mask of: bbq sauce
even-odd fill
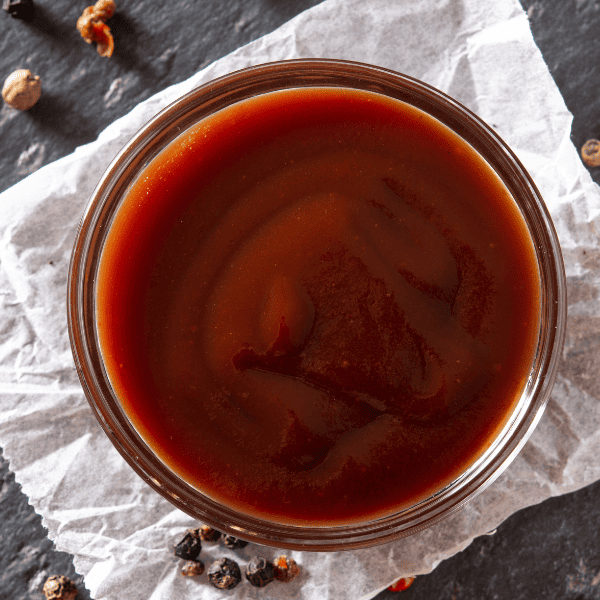
[[[147,166],[130,187],[108,234],[97,282],[97,324],[103,359],[116,395],[134,426],[164,463],[207,496],[249,514],[285,523],[334,524],[366,521],[415,504],[449,484],[482,454],[508,419],[523,390],[534,355],[539,327],[539,278],[535,252],[525,224],[508,190],[483,158],[445,125],[412,106],[371,92],[314,88],[274,92],[246,100],[212,115],[180,135]]]

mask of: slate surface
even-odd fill
[[[159,90],[187,78],[208,63],[274,29],[319,0],[157,0],[117,1],[120,10],[110,22],[117,50],[111,59],[102,59],[80,39],[74,23],[88,2],[84,0],[38,0],[35,19],[29,25],[0,13],[0,81],[19,68],[29,68],[43,78],[43,96],[36,108],[22,114],[3,105],[0,111],[0,192],[44,165],[72,152],[75,147],[94,140],[107,125]],[[478,538],[467,550],[442,563],[432,574],[418,578],[410,589],[400,594],[382,591],[377,600],[462,600],[473,599],[522,600],[589,600],[600,598],[600,552],[597,541],[600,528],[600,482],[572,494],[553,499],[517,513],[501,525],[495,535]],[[574,118],[572,138],[578,150],[590,137],[600,138],[600,0],[520,0],[530,18],[533,34]],[[77,579],[70,556],[54,551],[38,516],[29,506],[0,452],[0,599],[29,600],[42,598],[40,588],[48,575],[62,573]],[[90,600],[90,594],[82,586],[76,600]],[[600,168],[590,170],[596,182],[600,183]]]
[[[245,44],[273,30],[307,8],[317,4],[320,0],[135,0],[117,0],[117,12],[109,23],[115,42],[115,52],[110,59],[98,57],[94,45],[87,46],[74,25],[90,0],[37,0],[33,23],[28,23],[0,14],[0,82],[18,68],[27,68],[42,78],[42,98],[30,111],[20,113],[3,104],[0,113],[0,192],[42,166],[70,153],[78,146],[95,140],[100,132],[139,103],[168,86],[186,79],[205,66]]]

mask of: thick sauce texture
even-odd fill
[[[97,323],[103,357],[112,385],[130,420],[160,459],[188,482],[212,498],[250,514],[286,523],[335,524],[365,521],[413,505],[451,482],[483,453],[505,423],[523,390],[533,358],[539,327],[539,277],[533,244],[513,199],[492,169],[472,148],[435,119],[399,101],[368,92],[316,88],[269,93],[225,109],[184,132],[148,165],[131,187],[107,237],[97,283]]]

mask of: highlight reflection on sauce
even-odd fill
[[[229,107],[190,129],[151,163],[129,192],[105,247],[97,297],[100,339],[109,377],[131,420],[158,455],[178,473],[207,494],[241,510],[286,522],[331,523],[367,519],[414,503],[450,482],[483,451],[517,400],[528,374],[538,329],[538,276],[532,244],[510,195],[491,169],[468,145],[436,121],[416,109],[372,93],[328,88],[271,93]]]

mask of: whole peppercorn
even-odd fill
[[[278,580],[287,583],[291,581],[297,577],[300,571],[298,566],[294,559],[285,555],[279,555],[274,562],[274,577]]]
[[[238,564],[234,561],[228,558],[221,558],[212,563],[208,570],[208,577],[210,582],[215,588],[222,589],[234,589],[241,581],[241,573]]]
[[[203,541],[212,542],[218,541],[221,536],[221,533],[207,525],[202,525],[199,529],[199,533],[200,537]]]
[[[30,22],[33,20],[34,14],[34,5],[33,0],[4,0],[2,8],[14,18]]]
[[[594,139],[589,139],[583,146],[581,151],[581,155],[583,160],[585,164],[591,167],[596,167],[600,166],[600,140]]]
[[[248,542],[227,534],[221,534],[221,540],[224,546],[231,549],[237,549],[242,548],[248,545]]]
[[[41,96],[41,81],[39,76],[35,76],[27,69],[21,69],[12,73],[5,81],[2,91],[2,96],[7,105],[22,111],[27,110],[34,106]]]
[[[256,556],[251,559],[248,564],[245,572],[246,578],[253,586],[262,588],[274,580],[274,568],[273,564],[264,558]]]
[[[63,575],[55,575],[48,578],[43,587],[43,592],[47,600],[73,600],[77,594],[77,588],[71,579]]]
[[[203,562],[198,560],[191,560],[185,562],[181,570],[182,575],[189,577],[199,576],[204,572],[205,566]]]
[[[186,531],[185,535],[183,537],[173,548],[175,556],[176,556],[185,560],[195,560],[200,553],[202,548],[201,540],[197,532],[199,530],[190,530],[192,529]]]
[[[396,592],[403,591],[407,589],[411,586],[415,579],[415,577],[405,577],[399,579],[387,588],[389,591]]]

